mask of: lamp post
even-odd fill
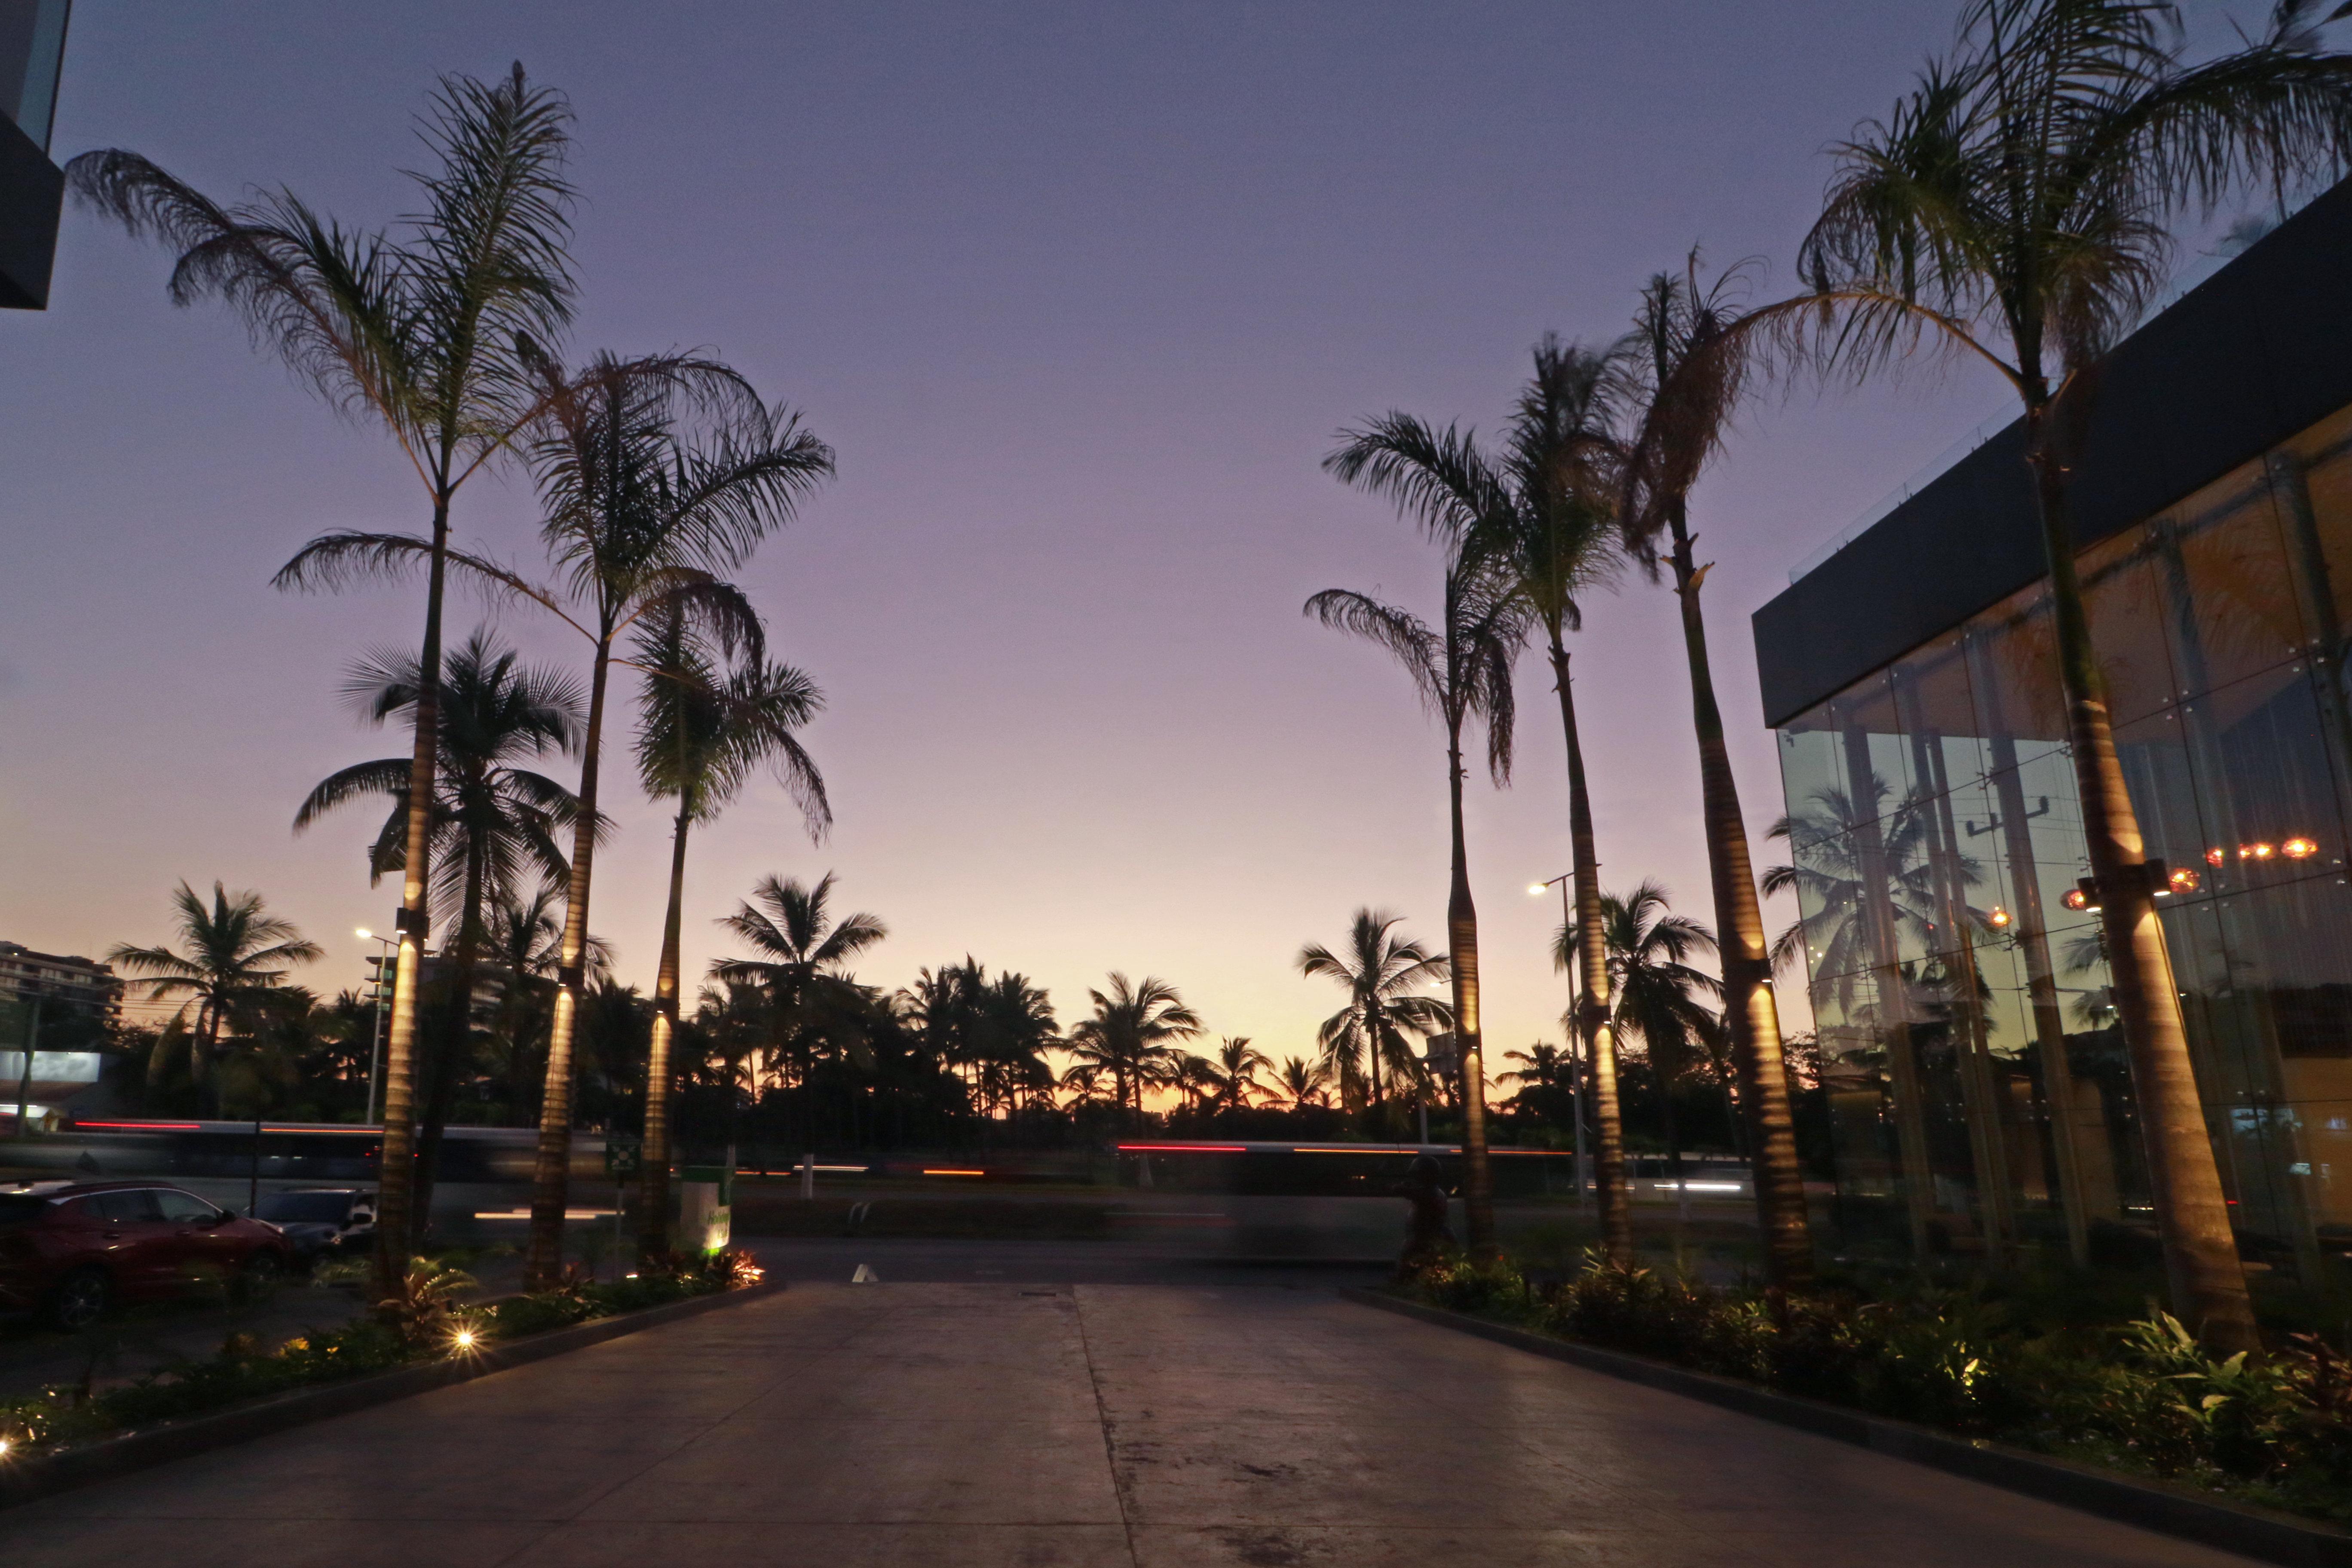
[[[1572,962],[1565,967],[1570,976],[1570,1004],[1566,1034],[1570,1046],[1571,1104],[1574,1127],[1574,1188],[1580,1211],[1587,1205],[1587,1192],[1585,1180],[1586,1134],[1581,1094],[1584,1076],[1580,1032],[1575,1020],[1577,1002],[1577,972]],[[1564,932],[1573,928],[1574,921],[1570,899],[1572,872],[1529,886],[1529,895],[1540,897],[1549,888],[1559,885],[1562,902]]]
[[[375,983],[375,1016],[373,1029],[366,1106],[362,1125],[373,1125],[375,1121],[375,1103],[385,1005],[390,994],[390,977],[384,972],[385,966],[397,961],[390,955],[397,948],[397,938],[378,937],[368,927],[356,928],[355,934],[362,940],[376,942],[386,952],[379,955]]]

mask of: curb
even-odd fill
[[[713,1310],[782,1292],[784,1282],[775,1281],[685,1300],[552,1331],[485,1351],[470,1359],[430,1362],[313,1388],[296,1390],[213,1414],[184,1418],[0,1467],[0,1510],[227,1446],[457,1384]]]
[[[2352,1532],[2270,1510],[2197,1498],[2083,1465],[1859,1412],[1622,1352],[1564,1341],[1364,1289],[1349,1288],[1338,1292],[1345,1299],[1592,1371],[1853,1445],[2055,1503],[2290,1568],[2352,1568]]]

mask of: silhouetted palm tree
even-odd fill
[[[569,789],[516,763],[575,748],[581,733],[580,700],[576,682],[559,672],[522,666],[517,654],[478,630],[445,662],[436,705],[439,752],[429,847],[434,859],[427,896],[441,910],[456,908],[456,927],[443,943],[452,961],[439,1041],[423,1064],[426,1093],[418,1144],[417,1212],[427,1215],[443,1135],[459,1077],[471,1063],[474,1001],[487,900],[520,897],[524,887],[566,877],[569,866],[553,835],[576,826],[577,804]],[[371,881],[404,866],[412,763],[390,757],[341,770],[313,788],[293,820],[298,834],[335,806],[372,795],[391,799],[391,811],[370,852]],[[345,694],[366,720],[377,723],[415,710],[421,680],[416,658],[386,650],[363,658],[345,683]]]
[[[83,153],[67,170],[77,198],[178,252],[170,289],[176,304],[216,296],[241,317],[257,343],[268,346],[340,412],[369,411],[395,438],[427,492],[430,534],[418,542],[428,581],[419,668],[438,676],[446,543],[452,502],[465,482],[495,458],[542,407],[526,366],[568,323],[573,291],[567,253],[572,191],[562,176],[571,112],[561,94],[529,85],[520,64],[497,84],[444,76],[421,133],[437,166],[416,175],[425,201],[405,242],[388,241],[381,231],[347,230],[286,191],[224,208],[137,154],[117,150]],[[417,971],[425,936],[438,681],[428,678],[415,710],[400,953],[384,1065],[383,1143],[377,1218],[377,1289],[389,1296],[407,1266]],[[321,580],[289,567],[278,585],[302,587]]]
[[[635,652],[644,677],[635,750],[641,783],[650,797],[676,799],[670,872],[649,1046],[639,1196],[639,1245],[645,1258],[658,1258],[669,1250],[670,1107],[676,1073],[671,1047],[677,1022],[682,910],[688,840],[692,824],[714,817],[764,762],[800,805],[814,841],[820,842],[831,818],[821,774],[794,733],[822,708],[822,696],[807,675],[782,663],[747,662],[730,668],[682,614],[669,613],[643,625]]]
[[[1452,1026],[1452,1011],[1439,1000],[1420,994],[1421,988],[1446,980],[1449,961],[1424,949],[1418,942],[1392,933],[1402,917],[1366,908],[1356,910],[1342,952],[1336,954],[1320,943],[1307,943],[1297,961],[1306,977],[1329,977],[1348,993],[1347,1004],[1318,1027],[1318,1073],[1339,1090],[1342,1104],[1351,1110],[1365,1103],[1383,1103],[1382,1066],[1395,1079],[1416,1083],[1424,1069],[1412,1042]]]
[[[1220,1040],[1213,1063],[1217,1077],[1217,1099],[1222,1106],[1231,1109],[1247,1109],[1253,1093],[1266,1092],[1257,1079],[1257,1073],[1274,1069],[1273,1060],[1254,1047],[1249,1037],[1229,1037]]]
[[[262,896],[249,890],[231,895],[216,881],[210,906],[184,881],[172,895],[184,951],[119,943],[108,952],[107,961],[147,980],[150,1000],[187,997],[182,1015],[194,1009],[190,1073],[196,1085],[211,1093],[216,1114],[220,1108],[220,1086],[214,1068],[224,1027],[253,1030],[272,1006],[281,1004],[309,1005],[309,994],[285,984],[292,964],[315,962],[323,952],[289,921],[268,914]]]
[[[1570,790],[1571,880],[1580,937],[1577,1026],[1591,1068],[1596,1181],[1602,1247],[1621,1267],[1633,1263],[1598,858],[1584,757],[1575,713],[1566,634],[1581,628],[1580,596],[1611,582],[1622,563],[1616,521],[1623,450],[1612,427],[1622,377],[1622,351],[1598,354],[1547,336],[1534,350],[1534,375],[1522,392],[1492,479],[1455,498],[1465,520],[1496,554],[1545,637],[1563,726]]]
[[[1113,1079],[1116,1103],[1130,1108],[1138,1131],[1143,1128],[1142,1093],[1146,1089],[1174,1083],[1183,1054],[1174,1048],[1174,1042],[1196,1037],[1204,1028],[1200,1017],[1185,1005],[1174,985],[1151,975],[1131,984],[1125,973],[1112,972],[1108,991],[1089,989],[1094,1014],[1068,1029],[1066,1047],[1082,1082],[1089,1074],[1107,1074]]]
[[[1509,780],[1515,710],[1512,668],[1523,639],[1525,607],[1512,579],[1468,526],[1491,508],[1460,508],[1454,498],[1475,488],[1475,441],[1450,427],[1440,435],[1412,416],[1395,413],[1349,433],[1324,464],[1336,477],[1391,499],[1402,512],[1415,517],[1447,551],[1441,621],[1434,629],[1407,611],[1349,590],[1327,590],[1309,598],[1305,609],[1327,625],[1377,643],[1403,664],[1419,694],[1445,727],[1452,850],[1447,928],[1465,1163],[1465,1198],[1469,1246],[1475,1254],[1492,1252],[1495,1242],[1481,1048],[1476,916],[1469,883],[1463,821],[1463,731],[1474,718],[1486,721],[1488,774],[1499,787]]]
[[[1616,1022],[1622,1033],[1641,1038],[1660,1091],[1664,1125],[1674,1174],[1682,1174],[1681,1149],[1673,1103],[1673,1089],[1703,1060],[1711,1067],[1720,1064],[1720,1018],[1705,1002],[1721,996],[1720,980],[1686,962],[1693,956],[1717,953],[1716,937],[1696,920],[1671,913],[1666,889],[1647,879],[1625,897],[1604,896],[1605,930],[1616,995]],[[1728,1111],[1732,1108],[1728,1085],[1717,1072]],[[1556,944],[1556,953],[1568,943],[1564,931]]]
[[[2068,481],[2106,353],[2154,298],[2172,254],[2171,223],[2248,189],[2273,192],[2342,168],[2352,144],[2352,57],[2321,50],[2314,0],[2281,0],[2265,33],[2204,64],[2185,64],[2172,7],[2132,0],[1975,0],[1965,12],[1954,57],[1928,67],[1886,121],[1868,123],[1838,150],[1839,168],[1800,261],[1823,308],[1787,318],[1804,331],[1829,330],[1828,354],[1861,370],[1905,354],[1924,339],[1994,368],[2022,401],[2078,793],[2114,964],[2114,993],[2130,1052],[2176,1309],[2219,1351],[2252,1350],[2258,1340],[2145,863],[2144,844],[2113,740],[2105,680],[2095,652],[2077,571]]]
[[[1288,1101],[1291,1110],[1297,1110],[1325,1103],[1328,1083],[1328,1075],[1320,1065],[1295,1056],[1286,1058],[1278,1069],[1277,1078],[1280,1091]]]
[[[1722,344],[1738,340],[1743,317],[1737,301],[1743,275],[1737,269],[1702,289],[1694,256],[1686,276],[1657,275],[1647,285],[1627,348],[1635,371],[1636,428],[1627,458],[1620,516],[1630,553],[1654,582],[1666,564],[1679,605],[1700,767],[1702,810],[1721,954],[1727,1028],[1742,1082],[1754,1187],[1769,1280],[1783,1289],[1811,1281],[1814,1259],[1758,885],[1712,672],[1700,594],[1711,564],[1696,561],[1687,496],[1740,405],[1747,361],[1726,353]]]

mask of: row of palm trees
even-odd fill
[[[572,1111],[573,1047],[590,950],[589,916],[608,703],[616,664],[644,679],[638,763],[648,788],[678,801],[660,1006],[675,1027],[677,910],[688,829],[723,803],[758,760],[774,760],[818,833],[828,818],[821,781],[790,733],[818,702],[804,675],[768,661],[761,616],[728,577],[834,468],[830,449],[723,363],[697,354],[559,356],[578,295],[568,254],[574,193],[565,175],[572,113],[561,94],[529,81],[520,65],[496,82],[445,77],[421,129],[431,165],[417,175],[421,210],[400,233],[347,228],[283,190],[224,206],[134,153],[104,150],[74,159],[68,176],[78,199],[174,251],[173,300],[217,299],[333,407],[380,425],[410,461],[430,519],[422,533],[338,530],[310,541],[276,576],[281,589],[328,590],[422,574],[426,588],[419,653],[381,661],[355,678],[376,718],[406,717],[413,739],[404,783],[397,758],[327,781],[300,820],[362,791],[391,795],[399,826],[379,837],[371,869],[402,873],[400,948],[385,1058],[379,1269],[387,1289],[411,1242],[421,970],[426,931],[456,894],[456,965],[467,975],[478,953],[483,900],[525,864],[562,877],[566,896],[543,1086],[528,1276],[543,1283],[559,1272]],[[444,658],[444,600],[452,574],[499,596],[534,605],[581,637],[589,653],[583,712],[563,681],[529,679],[479,638]],[[541,578],[450,544],[453,506],[468,479],[509,459],[526,466],[539,491],[548,573]],[[646,1245],[666,1245],[666,1030],[657,1031],[647,1121]],[[577,753],[579,784],[567,794],[512,763],[551,748]],[[499,735],[467,732],[474,718],[498,720]]]
[[[1605,928],[1564,635],[1578,626],[1580,598],[1628,566],[1673,587],[1683,627],[1720,959],[1723,1016],[1741,1091],[1771,1280],[1801,1286],[1813,1267],[1755,869],[1712,677],[1689,500],[1751,391],[1795,376],[1865,378],[1948,355],[1990,367],[2018,394],[2043,542],[2070,739],[2119,1016],[2130,1052],[2176,1310],[2224,1352],[2257,1340],[2124,776],[2075,564],[2070,478],[2108,352],[2154,299],[2169,268],[2177,227],[2243,194],[2283,199],[2291,188],[2338,176],[2352,155],[2352,56],[2326,47],[2322,30],[2347,14],[2315,0],[2275,0],[2266,24],[2216,58],[2190,62],[2173,5],[2146,0],[1969,0],[1950,51],[1927,67],[1892,110],[1837,145],[1825,204],[1800,249],[1801,292],[1751,307],[1744,268],[1704,280],[1696,257],[1644,286],[1631,331],[1596,352],[1545,342],[1497,448],[1397,413],[1345,432],[1327,468],[1392,502],[1444,549],[1438,622],[1341,590],[1314,595],[1307,612],[1391,651],[1444,727],[1454,845],[1448,939],[1468,1152],[1471,1243],[1493,1246],[1480,1114],[1476,926],[1460,828],[1465,730],[1483,724],[1489,775],[1506,784],[1511,759],[1511,660],[1539,627],[1554,674],[1569,760],[1580,1044],[1593,1068],[1605,1244],[1620,1255],[1627,1244],[1613,1087]]]

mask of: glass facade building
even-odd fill
[[[1843,1225],[1851,1240],[2009,1259],[2036,1251],[2093,1258],[2144,1253],[2153,1217],[2129,1062],[2112,1005],[2065,729],[2049,600],[2019,431],[1983,448],[1836,556],[1759,615],[1756,634],[1785,791],[1784,847],[1799,900],[1797,932],[1818,1029]],[[2352,1244],[2352,704],[2345,667],[2352,625],[2352,366],[2311,374],[2274,352],[2284,325],[2300,318],[2352,363],[2352,319],[2308,251],[2340,260],[2352,242],[2352,196],[2339,188],[2263,241],[2119,349],[2078,472],[2082,574],[2097,654],[2111,687],[2116,740],[2150,857],[2165,862],[2169,892],[2159,903],[2209,1128],[2246,1258],[2308,1279]],[[2329,290],[2326,300],[2282,297],[2283,278]]]

